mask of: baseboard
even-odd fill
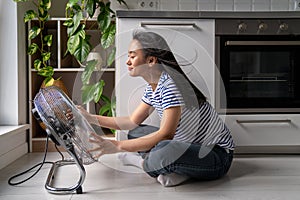
[[[17,126],[0,126],[0,169],[8,165],[28,152],[28,141],[27,143],[29,125],[21,125]]]
[[[45,146],[46,144],[46,140],[45,138],[37,139],[36,138],[32,140],[32,152],[45,152],[46,148]],[[54,141],[53,143],[49,138],[48,145],[48,152],[57,152],[57,149],[55,147]],[[58,145],[58,149],[61,151],[65,151],[63,147],[59,146]]]
[[[1,155],[0,158],[0,169],[4,168],[5,167],[11,163],[27,153],[28,151],[28,144],[26,143],[22,144],[24,145],[19,146],[12,150],[6,153]]]

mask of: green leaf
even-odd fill
[[[99,115],[104,115],[106,113],[111,113],[111,108],[110,104],[106,104],[102,106],[99,110]],[[107,115],[108,117],[108,114]]]
[[[110,8],[111,2],[107,2],[105,7],[106,11],[111,13],[114,14],[116,13]]]
[[[38,46],[36,43],[31,43],[33,44],[30,44],[27,51],[29,55],[32,55],[36,53],[39,47]]]
[[[101,96],[103,92],[103,88],[105,84],[106,83],[102,80],[99,81],[101,82],[99,82],[94,85],[95,89],[94,94],[94,99],[93,99],[95,103],[99,102]]]
[[[54,73],[54,71],[52,67],[51,66],[47,66],[43,68],[42,68],[38,71],[38,75],[40,75],[46,77],[52,77]]]
[[[111,100],[106,96],[104,95],[102,95],[101,98],[102,101],[104,101],[104,106],[103,104],[99,111],[99,115],[114,116],[115,105],[116,105],[115,99]]]
[[[71,7],[72,7],[77,4],[78,0],[68,0],[70,1],[66,4]]]
[[[89,81],[92,73],[94,70],[97,63],[97,61],[95,60],[91,60],[89,61],[88,61],[84,70],[81,76],[82,83],[84,84],[88,84]]]
[[[111,66],[115,59],[116,50],[115,46],[110,53],[107,60],[107,66]]]
[[[39,27],[35,26],[33,26],[29,31],[28,37],[29,39],[33,39],[39,35],[41,31],[41,29]]]
[[[41,66],[42,62],[40,59],[36,59],[34,62],[34,66],[35,70],[39,71]]]
[[[80,30],[77,34],[83,39],[87,38],[86,37],[86,32],[84,30]]]
[[[50,17],[48,13],[48,10],[45,10],[43,7],[39,6],[38,9],[38,16],[39,20],[43,22],[48,20],[49,16]]]
[[[72,26],[70,27],[68,27],[67,30],[67,34],[70,38],[71,35],[70,34],[72,30]]]
[[[37,17],[37,13],[32,10],[30,10],[26,11],[26,13],[24,15],[24,22],[26,23],[31,20]]]
[[[53,39],[52,35],[47,35],[44,37],[44,41],[45,41],[47,46],[50,47],[52,44],[52,37]]]
[[[82,103],[85,104],[86,104],[93,100],[94,96],[93,93],[94,95],[94,89],[93,85],[83,85],[82,89],[81,87],[82,93]]]
[[[78,12],[81,12],[82,10],[80,6],[81,5],[76,4],[71,8],[74,10]]]
[[[85,61],[88,55],[91,50],[91,46],[88,40],[90,39],[87,37],[84,39],[80,38],[80,43],[76,49],[74,53],[75,58],[82,63],[84,61]]]
[[[70,37],[67,42],[67,48],[71,55],[75,55],[74,54],[76,50],[80,44],[80,39],[79,35],[74,35]]]
[[[83,24],[81,25],[80,26],[73,35],[78,35],[84,39],[85,39],[86,35],[85,29],[84,31],[85,25]],[[70,28],[67,28],[67,33],[70,37],[71,30],[72,32],[72,27],[68,27]]]
[[[42,58],[43,62],[44,62],[50,59],[51,55],[51,52],[44,52],[46,53],[42,53]]]
[[[107,96],[103,95],[101,96],[101,100],[105,102],[105,104],[110,104],[111,102],[111,101]]]
[[[87,13],[88,13],[90,18],[92,18],[95,12],[96,6],[96,1],[94,0],[87,0],[86,6],[85,10],[86,8]]]
[[[111,46],[114,42],[116,32],[116,28],[115,24],[111,24],[109,29],[104,33],[103,34],[101,37],[101,43],[104,49],[106,49]]]
[[[81,21],[83,18],[82,12],[78,12],[74,15],[73,20],[73,24],[74,24],[71,28],[70,26],[71,30],[70,32],[69,35],[73,35],[77,30],[79,26]]]
[[[54,79],[53,77],[46,77],[44,81],[45,87],[47,87],[53,85]]]
[[[48,11],[51,7],[51,0],[41,0],[40,2],[40,6],[44,8],[43,9]]]
[[[83,104],[89,103],[90,101],[94,100],[95,104],[96,103],[100,100],[101,95],[102,97],[103,88],[105,84],[103,80],[100,80],[100,82],[98,82],[92,85],[85,85],[81,88],[82,92],[82,100]]]
[[[108,29],[110,25],[111,21],[110,13],[104,8],[106,7],[102,8],[101,6],[100,12],[97,18],[98,23],[101,31],[106,31],[106,29]]]
[[[73,24],[73,19],[67,19],[63,24],[64,26],[71,27]]]

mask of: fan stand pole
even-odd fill
[[[62,160],[56,161],[50,170],[45,186],[46,190],[51,193],[60,194],[68,193],[72,193],[76,191],[77,194],[82,194],[82,185],[84,181],[86,174],[84,166],[81,163],[76,155],[73,151],[73,150],[68,149],[68,153],[75,159],[73,160]],[[52,185],[55,173],[58,168],[66,165],[77,165],[77,166],[79,169],[80,173],[80,177],[77,183],[74,185],[67,188],[57,188]]]

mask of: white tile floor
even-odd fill
[[[84,194],[77,194],[57,195],[49,193],[43,188],[51,165],[45,165],[39,173],[32,179],[18,186],[9,186],[7,183],[8,178],[15,174],[25,170],[42,160],[43,153],[31,153],[24,156],[0,171],[0,199],[7,200],[27,199],[33,200],[56,199],[87,199],[91,200],[95,199],[116,200],[120,199],[143,200],[152,200],[163,199],[170,200],[195,199],[199,200],[203,199],[207,200],[212,199],[228,199],[232,200],[237,199],[261,199],[265,200],[272,199],[299,199],[300,183],[300,155],[262,156],[235,156],[233,164],[228,174],[220,180],[207,182],[200,182],[190,181],[180,186],[169,188],[164,188],[153,179],[135,168],[121,166],[116,155],[104,156],[99,162],[85,166],[87,174],[83,187]],[[55,178],[57,186],[63,187],[70,186],[78,177],[78,172],[76,166],[66,166],[61,168]],[[61,157],[56,153],[48,153],[47,158],[48,161],[57,161]]]

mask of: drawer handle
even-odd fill
[[[279,46],[283,46],[287,45],[292,46],[296,46],[300,45],[300,41],[226,41],[225,44],[225,46],[236,46],[255,45],[272,46],[274,45]]]
[[[236,120],[236,122],[240,124],[247,123],[291,123],[291,120],[289,119],[285,119],[281,120]]]
[[[197,25],[194,23],[175,23],[159,22],[141,22],[140,25],[141,27],[152,26],[169,26],[184,27],[190,27],[197,28]]]

